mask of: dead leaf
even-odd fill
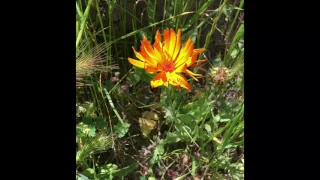
[[[158,120],[159,120],[159,118],[157,114],[153,112],[149,111],[146,111],[142,113],[142,116],[147,119]]]
[[[142,117],[139,118],[139,125],[142,132],[144,136],[148,136],[150,133],[155,127],[157,123],[157,120],[159,120],[159,118],[157,114],[153,112],[149,111],[146,111],[142,113]]]

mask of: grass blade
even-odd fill
[[[93,0],[89,0],[88,4],[84,13],[84,14],[81,19],[81,24],[79,33],[76,40],[76,49],[78,48],[80,41],[82,37],[83,32],[85,27],[85,25],[87,21],[88,16],[90,11],[90,8],[92,4]]]

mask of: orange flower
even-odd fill
[[[128,61],[133,65],[140,68],[144,68],[146,72],[151,73],[158,73],[151,82],[151,87],[155,88],[163,85],[168,87],[169,83],[179,89],[182,87],[186,89],[190,92],[191,91],[191,87],[184,76],[180,73],[185,73],[189,75],[198,82],[197,76],[203,76],[200,74],[196,74],[187,69],[189,67],[197,67],[196,62],[202,62],[206,60],[200,60],[196,61],[198,55],[205,50],[204,48],[194,49],[193,41],[189,38],[185,44],[181,48],[181,29],[178,29],[177,35],[173,29],[169,30],[164,30],[164,42],[161,43],[161,36],[158,29],[157,30],[153,47],[144,35],[144,40],[141,41],[140,52],[137,52],[133,46],[132,48],[136,56],[140,60],[135,60],[131,58],[128,58]]]

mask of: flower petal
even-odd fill
[[[140,68],[144,68],[145,63],[141,61],[135,60],[131,58],[128,58],[128,61],[133,65]]]
[[[181,47],[181,30],[179,27],[176,37],[176,42],[175,49],[172,56],[172,59],[175,60],[180,51]]]
[[[164,82],[167,82],[167,78],[165,74],[166,73],[161,72],[157,74],[150,83],[152,88],[155,88],[160,86],[164,84]]]
[[[201,74],[196,74],[187,69],[185,71],[186,75],[187,74],[193,78],[194,80],[198,81],[198,80],[195,76],[201,77],[203,75]]]
[[[183,71],[187,70],[187,64],[183,63],[185,64],[183,64],[178,67],[176,67],[176,68],[173,72],[177,73],[181,72],[185,72]]]
[[[164,61],[166,57],[165,58],[165,54],[163,54],[163,47],[161,41],[161,36],[159,30],[157,30],[155,38],[154,46],[154,50],[161,55],[161,60]]]
[[[175,66],[180,66],[181,64],[186,62],[189,58],[190,57],[192,56],[193,52],[193,48],[194,48],[191,38],[188,39],[188,40],[183,46],[180,51],[180,52],[175,61]]]
[[[157,70],[162,71],[163,71],[163,68],[161,64],[159,62],[157,65]]]
[[[146,64],[145,67],[145,71],[149,73],[152,73],[160,71],[156,68],[150,66]]]
[[[180,74],[176,74],[177,79],[180,84],[180,86],[186,89],[190,92],[192,91],[190,90],[192,90],[190,85],[187,81],[187,80],[184,76]]]
[[[140,54],[140,53],[136,51],[134,47],[132,45],[132,48],[135,54],[138,59],[145,62],[146,61],[145,57]]]
[[[162,47],[161,46],[161,36],[159,30],[156,31],[156,32],[154,45],[153,45],[156,50],[160,52],[161,52]]]
[[[194,49],[194,53],[200,53],[206,50],[204,49],[206,48],[200,48],[198,49]]]
[[[168,81],[167,81],[163,83],[165,87],[167,87],[168,89],[169,83]]]
[[[170,38],[168,50],[168,54],[170,55],[170,59],[168,60],[173,61],[173,55],[176,48],[176,35],[174,30],[170,28],[169,34]]]
[[[175,86],[178,85],[186,89],[190,92],[191,91],[191,87],[189,83],[188,83],[186,79],[183,75],[174,73],[170,73],[170,75],[169,76],[171,81],[173,81],[173,83],[170,83]]]
[[[170,42],[170,30],[165,29],[164,32],[164,39],[163,46],[163,50],[168,53],[169,52]]]
[[[204,76],[202,74],[198,74],[194,73],[191,71],[187,69],[186,72],[188,74],[190,74],[194,76],[200,76],[198,77]]]
[[[187,60],[186,62],[188,66],[188,67],[194,64],[195,63],[197,58],[199,54],[205,50],[205,48],[202,48],[198,49],[194,49],[193,51],[192,58]]]
[[[146,37],[143,38],[145,39],[141,41],[142,47],[141,51],[145,52],[148,57],[148,59],[153,66],[156,67],[156,66],[158,62],[162,62],[162,57],[160,53],[160,52],[154,50],[150,43],[146,38]]]

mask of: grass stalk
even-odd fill
[[[93,0],[89,0],[85,11],[81,19],[81,24],[79,33],[76,40],[76,49],[78,48],[80,41],[82,37],[83,32],[87,21],[88,15],[89,17],[90,8],[92,4]]]

